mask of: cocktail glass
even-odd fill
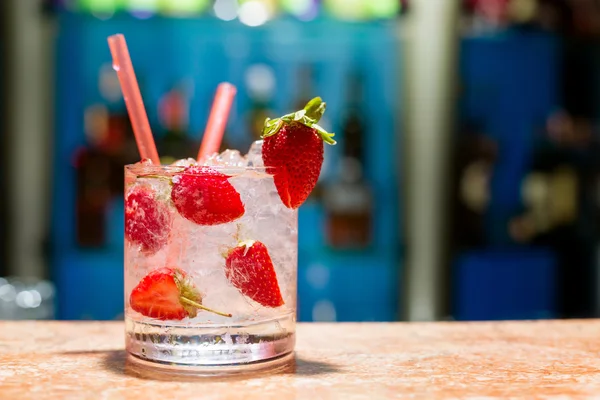
[[[227,373],[268,368],[286,364],[292,357],[295,341],[297,274],[297,211],[284,206],[275,188],[272,173],[260,165],[260,141],[253,146],[254,153],[220,165],[189,167],[184,160],[169,166],[158,166],[143,162],[125,167],[126,224],[125,229],[125,303],[126,347],[130,361],[138,365],[157,368],[178,373]]]

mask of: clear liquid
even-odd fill
[[[244,216],[230,223],[203,227],[182,217],[170,201],[171,184],[166,179],[144,178],[138,179],[135,174],[126,173],[127,190],[136,185],[141,185],[152,190],[156,199],[165,205],[171,224],[168,242],[154,254],[144,254],[135,243],[125,242],[125,293],[126,347],[133,361],[160,368],[169,365],[182,371],[201,372],[211,369],[224,371],[237,366],[239,370],[254,369],[253,364],[277,359],[292,354],[295,340],[296,291],[297,283],[297,211],[288,209],[282,204],[271,176],[251,170],[244,170],[228,179],[240,195],[245,207]],[[129,304],[131,291],[148,274],[161,267],[177,268],[185,273],[201,297],[202,305],[221,312],[233,314],[230,318],[201,310],[194,316],[179,320],[161,321],[147,317],[133,310]],[[247,240],[260,241],[268,249],[284,304],[275,308],[263,306],[245,295],[228,280],[225,273],[225,255],[228,250]],[[151,175],[161,175],[160,171],[151,171]]]
[[[247,323],[242,325],[196,324],[186,326],[161,323],[153,323],[126,318],[126,346],[130,354],[141,360],[162,364],[168,364],[186,368],[197,368],[236,365],[240,366],[282,357],[293,352],[295,341],[295,315],[287,314],[274,319]]]

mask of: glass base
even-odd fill
[[[292,314],[275,319],[244,325],[196,325],[190,326],[149,323],[126,318],[126,348],[129,354],[129,363],[140,369],[153,369],[157,372],[170,374],[207,375],[237,374],[246,371],[272,370],[283,367],[292,360],[295,341],[295,319]]]
[[[180,364],[166,364],[158,363],[145,359],[141,359],[136,356],[129,354],[126,361],[126,371],[131,374],[141,378],[148,379],[168,381],[185,381],[206,378],[210,378],[212,382],[216,376],[217,378],[242,377],[258,374],[262,376],[280,373],[294,372],[295,368],[295,358],[293,352],[276,358],[246,364],[234,365],[204,366],[184,366]]]

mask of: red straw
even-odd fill
[[[108,41],[113,59],[113,67],[117,72],[118,77],[136,140],[139,152],[142,159],[150,159],[154,165],[160,165],[160,162],[141,95],[125,39],[122,33],[108,37]]]
[[[221,83],[218,87],[202,142],[198,155],[197,160],[201,161],[206,157],[218,151],[220,147],[224,134],[230,110],[237,90],[234,85],[227,83]]]

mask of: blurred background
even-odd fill
[[[217,84],[228,80],[239,88],[223,147],[245,151],[257,137],[265,117],[283,114],[302,106],[311,96],[320,95],[329,103],[323,126],[336,134],[339,146],[328,146],[319,185],[300,211],[298,319],[304,321],[477,320],[600,317],[600,0],[2,0],[0,12],[0,278],[0,319],[121,319],[123,310],[123,165],[139,158],[105,38],[117,32],[126,36],[161,156],[177,158],[191,156],[197,151]]]

